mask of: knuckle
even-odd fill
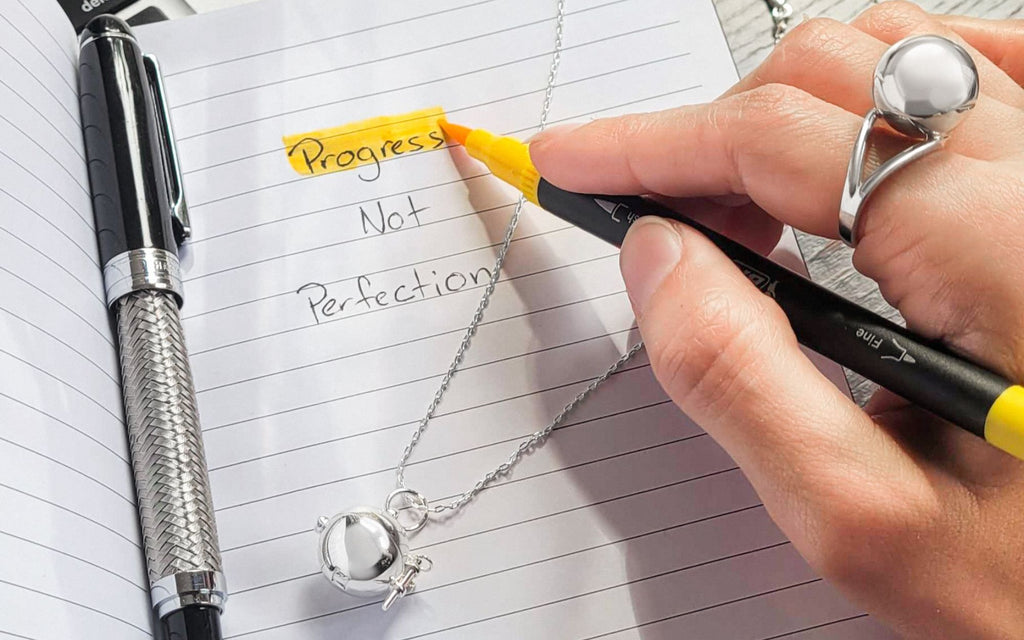
[[[784,68],[790,68],[794,65],[807,66],[817,64],[825,57],[832,55],[848,46],[845,36],[846,27],[837,21],[826,18],[814,18],[801,23],[780,41],[773,55]]]
[[[762,349],[766,333],[764,323],[756,320],[749,304],[737,299],[734,293],[722,290],[712,290],[705,293],[694,310],[688,314],[690,320],[678,324],[667,341],[655,346],[651,354],[652,365],[664,386],[678,394],[676,400],[691,410],[709,411],[719,415],[728,411],[729,407],[756,378],[761,356],[756,353]]]
[[[602,145],[619,146],[625,141],[631,138],[634,133],[642,128],[637,114],[629,114],[627,115],[597,119],[583,126],[594,139]]]
[[[897,34],[909,32],[928,19],[925,11],[915,4],[904,0],[890,0],[871,7],[863,13],[862,20],[867,29],[872,32]]]
[[[636,139],[652,126],[653,114],[628,114],[616,118],[610,121],[613,125],[609,137],[611,141],[620,144],[627,143]]]
[[[941,537],[948,526],[940,503],[921,494],[910,495],[893,486],[878,485],[863,491],[854,504],[849,498],[837,498],[837,503],[825,506],[827,513],[819,514],[815,542],[807,558],[811,565],[825,577],[839,586],[855,590],[892,582],[896,568],[912,573],[919,564],[927,561],[927,543]]]
[[[933,272],[937,275],[930,279],[925,292],[927,299],[922,306],[921,315],[925,315],[929,311],[935,325],[932,331],[943,339],[956,341],[972,331],[978,324],[978,316],[981,306],[974,304],[964,304],[964,291],[976,293],[978,289],[973,289],[959,277],[940,267]]]
[[[777,123],[793,112],[795,107],[804,103],[807,95],[801,90],[789,85],[780,83],[769,83],[755,88],[737,96],[737,119],[742,122],[758,126],[771,125]]]

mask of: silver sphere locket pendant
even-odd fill
[[[427,504],[420,494],[407,489],[398,489],[389,495],[382,510],[366,507],[355,507],[329,518],[325,516],[318,519],[316,529],[319,534],[319,554],[322,573],[333,585],[352,595],[370,597],[387,594],[381,608],[386,611],[399,599],[414,589],[414,582],[419,573],[427,571],[433,566],[428,558],[409,553],[408,536],[423,527],[428,517]],[[393,506],[398,498],[403,498],[407,505],[399,509]]]

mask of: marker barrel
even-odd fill
[[[655,215],[680,221],[705,235],[736,264],[758,289],[775,300],[786,314],[797,338],[801,344],[841,364],[939,416],[985,438],[986,417],[996,400],[1010,385],[1009,381],[952,353],[947,347],[936,341],[926,341],[903,328],[851,302],[703,225],[652,201],[636,197],[586,195],[564,191],[541,179],[536,190],[539,204],[553,214],[619,247],[630,225],[642,215]]]

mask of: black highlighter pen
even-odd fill
[[[169,640],[221,640],[220,614],[227,598],[192,377],[178,309],[184,300],[177,247],[191,234],[159,70],[154,59],[143,54],[127,24],[109,14],[90,20],[81,36],[79,65],[80,103],[95,222],[108,305],[116,318],[125,417],[154,614],[159,621],[158,638]]]
[[[522,191],[526,198],[553,214],[614,245],[620,247],[630,225],[641,216],[655,215],[680,221],[701,232],[723,251],[763,293],[773,298],[784,311],[800,343],[871,380],[931,412],[967,430],[1016,457],[1024,460],[1024,388],[955,354],[939,342],[923,338],[859,306],[701,224],[648,199],[638,197],[577,194],[557,188],[541,178],[530,160],[528,146],[517,140],[440,121],[447,135],[462,144],[470,155],[488,166],[494,175]]]

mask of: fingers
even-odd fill
[[[747,198],[737,202],[734,196],[730,198],[677,198],[655,197],[658,202],[739,242],[755,252],[765,255],[769,253],[777,246],[784,226]]]
[[[887,47],[884,43],[846,24],[826,18],[808,20],[793,28],[778,44],[761,65],[726,92],[724,96],[735,95],[767,84],[780,83],[800,88],[824,101],[834,104],[861,116],[872,106],[871,87],[873,71],[881,55]]]
[[[936,16],[937,20],[946,27],[951,29],[996,65],[1019,85],[1024,84],[1024,20],[989,20],[970,17],[949,15],[951,16]]]
[[[853,26],[882,41],[891,44],[909,36],[930,33],[948,37],[965,47],[974,60],[979,72],[981,86],[984,93],[1008,105],[1024,109],[1024,94],[1019,85],[990,60],[965,41],[953,30],[944,26],[940,21],[914,4],[900,0],[890,0],[867,9],[851,22]]]
[[[813,19],[799,25],[780,42],[772,53],[754,72],[747,76],[724,95],[731,96],[769,83],[781,83],[799,88],[816,97],[860,116],[864,115],[874,104],[872,96],[873,74],[879,60],[890,45],[852,26],[828,19]],[[1011,156],[1024,150],[1024,112],[992,98],[983,91],[973,111],[953,133],[948,143],[950,148],[962,154],[981,159],[993,159]],[[995,130],[1013,135],[992,135]]]
[[[598,120],[570,130],[558,126],[540,134],[531,141],[530,154],[542,176],[568,190],[596,193],[662,194],[674,197],[704,196],[737,193],[749,195],[760,207],[779,220],[818,235],[835,237],[837,213],[850,152],[862,119],[838,107],[819,101],[801,90],[785,85],[768,85],[706,105],[686,107],[655,113]]]
[[[575,191],[597,193],[665,194],[676,198],[731,193],[744,193],[772,217],[815,235],[837,237],[837,216],[849,155],[861,118],[787,85],[768,85],[707,105],[595,121],[571,130],[553,129],[534,138],[530,153],[541,174],[558,186]],[[880,185],[860,212],[861,239],[853,260],[858,270],[878,282],[887,300],[898,308],[915,331],[944,340],[1015,380],[1024,378],[1024,303],[1015,292],[1019,287],[1014,275],[1024,269],[1024,256],[1012,230],[1019,226],[1019,206],[1024,189],[1018,170],[940,150],[907,166]],[[882,146],[895,141],[880,130],[872,138]],[[991,305],[977,305],[978,298],[1002,301]],[[893,153],[891,148],[879,151],[885,158]],[[897,148],[907,145],[900,137]]]
[[[830,514],[842,505],[854,504],[867,510],[893,498],[893,492],[919,492],[923,477],[900,448],[813,366],[800,349],[784,315],[771,299],[761,294],[722,253],[697,232],[670,221],[645,218],[634,224],[624,243],[621,256],[622,271],[655,374],[670,397],[725,448],[743,468],[778,523],[812,559]]]

